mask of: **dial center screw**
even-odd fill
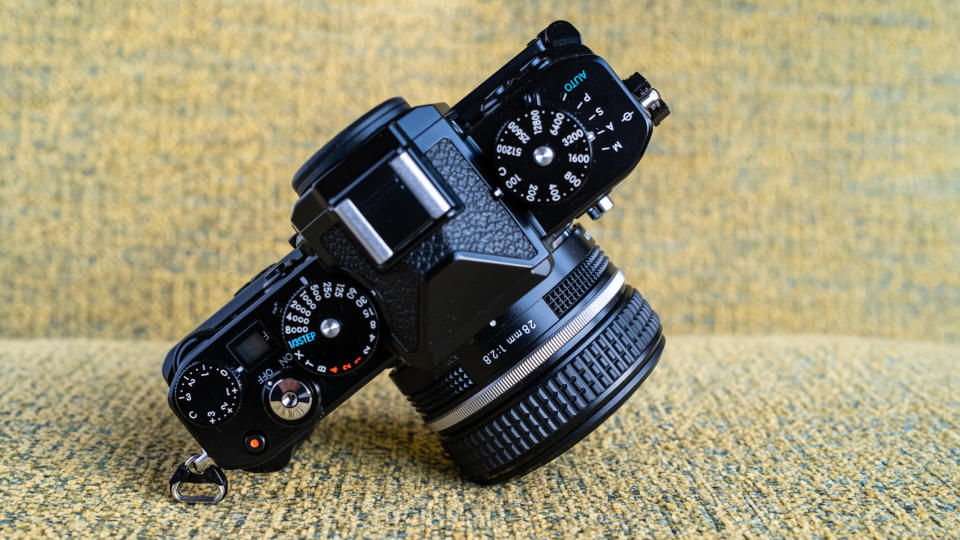
[[[341,330],[341,324],[338,320],[331,318],[327,318],[322,321],[320,325],[320,330],[322,335],[327,338],[330,339],[337,337]]]
[[[533,154],[534,161],[540,166],[544,167],[550,165],[555,157],[555,152],[548,146],[544,145],[534,149]]]
[[[290,391],[286,391],[282,396],[280,401],[283,406],[287,408],[292,408],[296,407],[299,403],[299,399],[295,392]]]

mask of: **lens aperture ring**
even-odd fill
[[[456,366],[431,384],[408,396],[409,400],[421,415],[428,416],[441,410],[465,394],[475,386],[475,382],[466,372],[462,366]]]
[[[660,350],[661,339],[659,318],[638,292],[632,291],[628,300],[621,304],[602,327],[585,340],[586,345],[577,353],[564,360],[542,379],[531,381],[523,395],[503,405],[480,422],[465,427],[460,425],[454,435],[444,435],[442,444],[467,475],[481,482],[497,481],[527,472],[547,461],[591,431],[597,422],[585,427],[582,423],[602,409],[608,414],[628,397],[651,369]],[[571,439],[570,432],[578,429],[586,431]],[[606,404],[612,398],[619,400],[610,407]]]

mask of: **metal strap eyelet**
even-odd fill
[[[170,486],[171,494],[176,501],[187,503],[212,504],[220,502],[226,495],[228,488],[228,484],[226,476],[220,467],[219,468],[204,450],[200,455],[191,455],[184,463],[177,467],[170,479]],[[214,484],[217,488],[217,493],[213,495],[184,495],[180,491],[182,484]]]

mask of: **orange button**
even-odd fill
[[[267,439],[261,432],[251,431],[244,438],[244,446],[248,453],[255,454],[261,453],[266,449],[267,443]]]

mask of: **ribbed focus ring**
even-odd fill
[[[491,419],[463,433],[444,439],[442,443],[461,469],[469,476],[482,480],[510,465],[515,465],[535,450],[540,450],[573,419],[594,409],[595,401],[616,383],[620,377],[645,356],[660,328],[660,319],[638,292],[634,291],[629,299],[599,332],[591,336],[592,342],[544,380],[531,381],[530,391],[521,400],[508,404]]]

